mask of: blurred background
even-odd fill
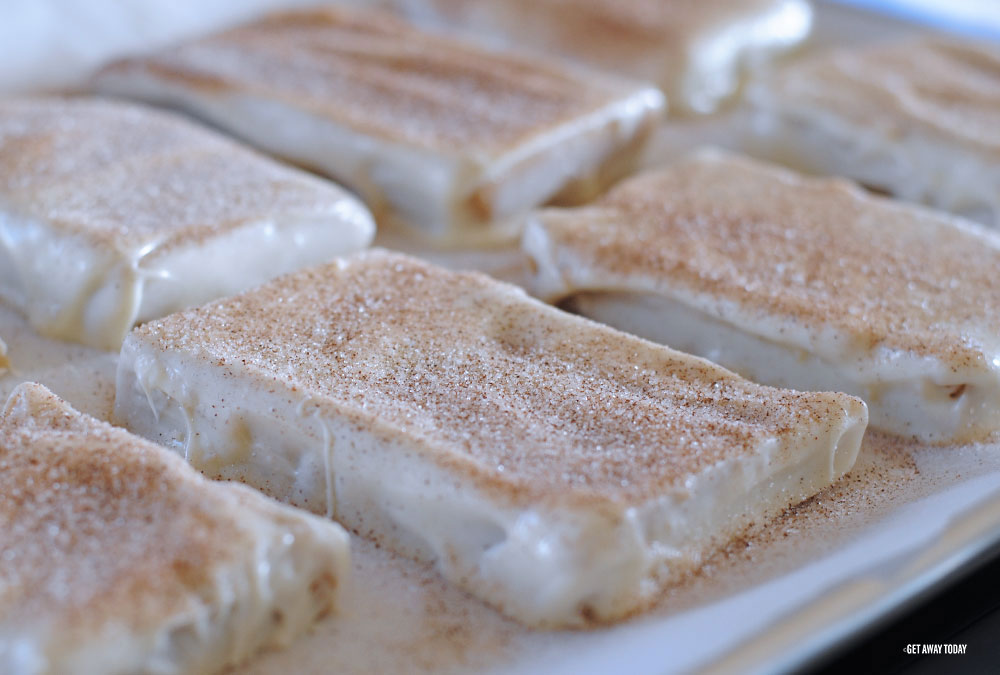
[[[76,84],[98,65],[112,56],[154,48],[188,36],[210,31],[275,8],[325,4],[319,0],[96,0],[4,0],[0,5],[0,92],[62,88]],[[819,9],[839,3],[877,11],[947,30],[985,38],[1000,39],[1000,0],[821,0]]]

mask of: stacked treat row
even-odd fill
[[[662,588],[740,532],[819,492],[852,469],[867,426],[932,443],[979,441],[1000,429],[1000,304],[991,279],[1000,262],[1000,237],[974,221],[875,195],[843,179],[815,178],[722,151],[704,150],[630,177],[665,115],[709,113],[754,73],[747,100],[759,121],[751,140],[764,155],[993,223],[996,204],[995,132],[1000,114],[1000,50],[932,39],[819,55],[766,70],[763,64],[807,38],[811,9],[799,0],[695,3],[425,0],[406,19],[381,11],[343,7],[281,14],[157,53],[110,64],[93,81],[100,92],[181,108],[284,160],[316,170],[346,187],[278,162],[177,114],[95,97],[0,100],[0,296],[42,335],[120,353],[112,426],[82,414],[38,384],[24,383],[11,394],[0,422],[0,462],[4,464],[0,671],[211,672],[292,637],[335,607],[348,559],[347,529],[407,556],[433,563],[444,577],[526,625],[553,628],[618,620],[645,607]],[[517,255],[517,279],[528,289],[371,246],[377,224],[415,247]],[[0,372],[18,362],[0,341]]]

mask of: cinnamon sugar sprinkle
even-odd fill
[[[387,13],[335,7],[275,13],[258,21],[146,57],[124,60],[107,67],[108,74],[139,69],[164,82],[217,96],[257,97],[303,109],[365,134],[447,154],[495,154],[522,143],[551,128],[600,109],[637,87],[540,57],[486,50],[472,43],[419,30]]]
[[[235,565],[253,549],[253,518],[279,508],[246,490],[211,483],[170,452],[75,411],[40,385],[28,384],[14,394],[0,420],[0,556],[3,560],[0,582],[0,615],[17,618],[25,627],[36,621],[45,623],[62,640],[72,642],[78,634],[90,634],[106,621],[121,622],[143,632],[166,617],[185,610],[193,592],[212,584],[219,565]]]
[[[833,553],[914,502],[986,471],[1000,471],[1000,454],[995,442],[991,445],[956,447],[944,451],[876,432],[867,433],[855,468],[843,479],[766,523],[757,523],[727,545],[710,553],[702,564],[664,590],[654,606],[616,628],[553,632],[533,631],[504,619],[500,614],[448,584],[427,566],[400,558],[360,538],[352,542],[354,573],[339,620],[318,625],[315,633],[284,653],[269,653],[252,665],[249,672],[266,675],[327,669],[348,673],[383,672],[415,673],[464,672],[496,668],[501,672],[517,672],[519,664],[536,665],[549,654],[571,654],[610,634],[624,636],[633,625],[642,631],[655,622],[665,622],[792,572]]]
[[[317,624],[312,634],[300,638],[289,650],[266,652],[252,662],[232,671],[244,675],[279,675],[285,673],[464,673],[485,671],[510,659],[514,650],[524,648],[524,642],[544,638],[544,633],[531,631],[442,579],[432,566],[401,557],[363,538],[353,537],[351,543],[352,570],[350,579],[338,601],[337,617]]]
[[[809,178],[753,160],[705,151],[668,168],[643,174],[623,183],[595,205],[574,210],[546,210],[538,215],[571,291],[621,289],[692,294],[734,304],[745,315],[805,328],[815,336],[833,330],[845,355],[881,349],[939,358],[955,369],[994,369],[1000,338],[1000,305],[997,301],[995,278],[1000,265],[1000,237],[988,230],[931,211],[878,198],[845,181]]]
[[[941,487],[940,479],[922,475],[916,458],[928,447],[869,429],[865,436],[857,462],[847,475],[814,496],[788,508],[774,519],[752,524],[741,534],[710,553],[702,563],[663,591],[651,614],[670,615],[723,598],[745,589],[790,572],[801,566],[830,554],[866,528],[875,524],[901,505],[924,496]],[[940,453],[940,448],[931,448],[932,453]]]
[[[285,167],[178,116],[139,106],[95,99],[19,98],[0,101],[0,198],[6,210],[54,225],[62,231],[127,252],[153,244],[161,251],[180,244],[200,241],[250,223],[292,217],[317,217],[333,215],[348,196],[342,189],[305,173]]]
[[[778,107],[808,107],[870,126],[874,118],[885,131],[896,136],[924,134],[966,145],[978,152],[1000,153],[1000,49],[993,45],[939,36],[921,36],[874,44],[862,48],[838,49],[790,65],[768,83],[768,96],[777,98]]]
[[[774,439],[790,453],[805,439],[843,425],[846,414],[860,414],[861,401],[842,394],[800,393],[756,385],[706,361],[653,344],[541,304],[518,289],[481,275],[452,273],[404,256],[375,251],[278,279],[254,291],[144,325],[131,336],[166,352],[182,352],[193,367],[209,368],[222,377],[250,377],[297,398],[311,397],[330,414],[390,436],[404,436],[434,460],[482,487],[530,497],[636,499],[682,488],[685,478],[726,459],[754,453]]]

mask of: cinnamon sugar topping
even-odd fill
[[[486,486],[535,497],[572,494],[631,500],[682,487],[687,477],[721,461],[756,452],[773,439],[789,443],[826,432],[863,409],[861,401],[845,395],[800,393],[755,385],[708,362],[618,332],[530,300],[520,290],[478,274],[453,274],[407,257],[376,251],[279,279],[252,292],[141,326],[132,336],[165,351],[182,351],[225,376],[244,372],[312,400],[341,416],[390,436],[402,434],[419,447],[434,448],[431,459]]]
[[[210,482],[171,452],[76,411],[39,384],[21,384],[0,413],[0,638],[8,664],[26,662],[43,671],[73,670],[147,672],[153,663],[167,670],[214,669],[261,646],[289,639],[289,633],[302,629],[302,606],[294,606],[289,584],[309,601],[310,620],[332,608],[338,565],[346,567],[346,535],[335,526],[295,512],[241,486]],[[297,550],[314,556],[306,564],[289,558]],[[284,611],[286,616],[270,625],[259,617]],[[23,661],[10,655],[10,644],[16,644]],[[292,572],[302,576],[289,582],[281,576]]]
[[[126,252],[158,245],[157,251],[231,231],[243,225],[282,216],[330,215],[349,195],[336,186],[263,158],[217,134],[176,116],[144,107],[94,99],[25,98],[0,101],[0,197],[6,208],[49,222],[66,231]]]
[[[1000,49],[992,45],[938,36],[923,36],[875,44],[861,48],[839,49],[790,65],[769,83],[767,96],[777,96],[782,105],[798,106],[805,105],[816,106],[852,121],[870,126],[875,119],[878,125],[896,138],[926,134],[971,147],[977,152],[1000,153]]]
[[[67,639],[74,629],[112,619],[128,623],[140,631],[165,614],[182,610],[191,589],[209,583],[213,562],[230,560],[251,542],[247,533],[239,526],[237,505],[207,489],[207,482],[176,456],[99,421],[81,415],[39,385],[24,385],[13,395],[0,421],[0,515],[3,521],[0,538],[0,615],[28,622],[58,615]]]
[[[995,369],[1000,332],[1000,305],[997,301],[995,277],[1000,265],[1000,239],[993,233],[942,214],[872,196],[845,181],[808,178],[760,163],[719,153],[701,153],[664,170],[647,173],[623,183],[591,208],[542,211],[538,217],[568,285],[562,291],[628,289],[704,298],[738,307],[742,316],[794,326],[817,337],[825,331],[834,335],[842,354],[903,352],[939,358],[955,369]]]
[[[106,73],[145,67],[161,80],[199,89],[211,95],[257,96],[305,110],[367,135],[451,155],[483,153],[490,157],[550,129],[608,104],[636,88],[544,59],[486,50],[467,42],[418,30],[387,13],[331,7],[273,14],[258,21],[148,57],[112,64]]]

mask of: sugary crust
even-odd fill
[[[871,195],[847,181],[809,178],[762,163],[714,152],[697,154],[665,169],[640,175],[621,184],[591,208],[540,211],[538,218],[569,279],[585,268],[593,290],[648,290],[695,295],[734,305],[754,320],[796,325],[817,337],[832,333],[839,337],[841,354],[870,355],[876,350],[939,359],[955,369],[989,370],[1000,333],[1000,304],[996,303],[995,278],[1000,265],[1000,238],[986,229],[918,207],[903,205]],[[588,290],[571,281],[567,290]]]
[[[990,153],[1000,161],[1000,50],[994,45],[951,39],[940,36],[921,36],[847,49],[832,50],[792,64],[781,70],[756,95],[760,105],[804,113],[811,111],[819,117],[839,118],[885,134],[887,143],[898,142],[913,134],[923,133],[945,138],[955,144]]]
[[[337,186],[271,161],[181,117],[140,106],[95,99],[23,98],[0,101],[0,208],[52,224],[58,229],[121,252],[134,252],[151,246],[158,252],[226,233],[248,223],[311,216],[340,220],[334,215],[350,196]]]
[[[209,482],[173,453],[77,412],[40,385],[25,384],[13,393],[0,419],[0,580],[0,616],[6,625],[24,630],[36,625],[42,634],[57,635],[62,650],[97,638],[107,625],[120,625],[141,636],[169,628],[164,622],[181,614],[219,582],[219,575],[257,555],[255,523],[265,519],[288,528],[289,533],[311,536],[300,517],[245,488]],[[333,591],[328,587],[315,599],[329,607]],[[124,652],[141,646],[123,645]]]
[[[387,13],[331,7],[273,14],[255,22],[155,54],[112,64],[104,71],[108,76],[140,70],[153,79],[214,97],[232,95],[276,101],[332,121],[367,136],[451,156],[471,157],[476,161],[497,156],[557,126],[597,110],[638,88],[550,60],[482,49],[472,43],[421,31]]]
[[[518,289],[477,274],[455,274],[403,256],[375,251],[282,278],[249,293],[144,325],[129,337],[155,350],[181,352],[191,368],[210,368],[221,378],[255,378],[261,387],[293,395],[292,408],[306,399],[333,417],[351,420],[363,429],[401,441],[462,480],[517,500],[591,500],[628,502],[682,488],[686,478],[718,462],[754,454],[773,439],[794,449],[796,438],[812,437],[843,426],[846,416],[863,414],[863,403],[842,394],[805,394],[755,385],[706,361],[635,338],[533,301]]]

